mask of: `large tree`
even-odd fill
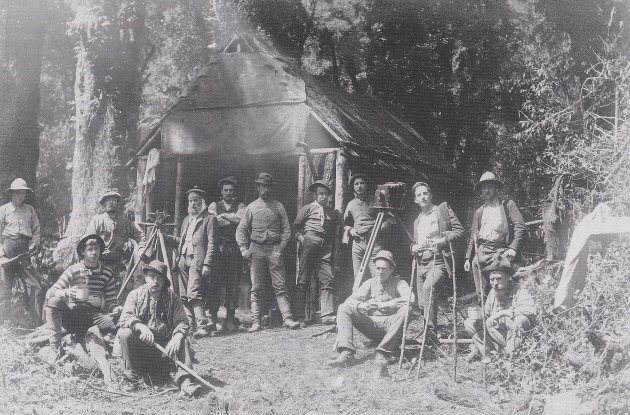
[[[0,2],[0,188],[5,188],[15,177],[22,177],[32,186],[34,186],[36,169],[39,153],[39,136],[38,117],[40,106],[40,81],[42,61],[42,51],[45,29],[45,5],[43,0],[9,0]]]

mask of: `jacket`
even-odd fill
[[[445,238],[446,244],[447,245],[438,247],[440,248],[444,256],[449,257],[453,254],[450,251],[449,244],[461,238],[464,234],[464,229],[457,217],[445,201],[437,207],[438,227],[440,236]],[[417,228],[421,215],[420,213],[413,223],[414,239],[414,243],[418,242]]]
[[[218,230],[218,222],[215,215],[211,214],[205,209],[199,216],[201,220],[197,221],[192,240],[194,259],[194,266],[200,269],[204,265],[211,266],[215,257],[218,246],[217,242]],[[183,220],[179,237],[169,237],[168,240],[175,241],[178,245],[178,250],[180,254],[183,252],[185,237],[187,233],[189,224],[192,220],[190,215]]]

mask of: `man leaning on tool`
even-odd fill
[[[119,207],[123,197],[118,193],[117,189],[108,189],[100,198],[99,202],[104,212],[93,217],[86,230],[86,234],[97,234],[102,238],[105,243],[105,251],[101,254],[100,261],[114,272],[116,278],[125,268],[125,262],[131,258],[134,250],[133,240],[139,245],[139,249],[143,249],[145,242],[145,234],[135,226],[133,222],[124,215],[119,213]]]
[[[331,264],[334,238],[338,228],[339,220],[334,210],[329,207],[328,203],[332,190],[324,180],[318,180],[309,186],[309,191],[315,195],[315,201],[301,208],[297,215],[293,225],[296,239],[300,242],[299,257],[299,268],[297,286],[297,296],[296,313],[298,321],[302,328],[306,326],[304,319],[306,294],[309,289],[312,274],[317,273],[320,285],[320,312],[322,323],[327,324],[334,324],[334,278]]]
[[[99,263],[100,254],[105,250],[105,244],[101,237],[95,234],[85,235],[78,243],[76,250],[79,258],[79,262],[68,267],[53,286],[48,291],[46,295],[47,300],[45,309],[48,328],[51,330],[50,341],[51,348],[59,355],[61,354],[61,342],[62,328],[66,329],[68,333],[75,333],[82,337],[91,326],[97,325],[101,332],[115,332],[116,328],[113,318],[118,315],[122,309],[116,302],[116,283],[111,270]]]
[[[251,307],[252,327],[247,331],[252,332],[260,330],[260,311],[259,307],[265,284],[263,279],[269,272],[271,276],[272,284],[285,327],[293,329],[299,327],[299,323],[293,320],[290,302],[287,294],[286,275],[283,254],[291,235],[291,231],[287,215],[284,206],[272,197],[273,187],[276,183],[271,175],[267,173],[260,173],[258,179],[253,181],[257,184],[259,198],[248,205],[237,228],[236,236],[243,258],[251,261],[250,269],[252,286],[251,299]]]
[[[525,227],[522,215],[514,201],[500,198],[498,191],[503,187],[503,183],[491,172],[485,172],[474,186],[475,192],[479,192],[485,203],[474,212],[464,267],[466,271],[473,270],[473,275],[477,291],[486,293],[488,289],[488,282],[480,270],[487,266],[496,258],[501,256],[511,262],[516,258],[525,234]]]
[[[377,377],[387,376],[387,368],[388,358],[401,341],[403,332],[405,317],[409,310],[407,303],[410,293],[410,286],[398,276],[393,275],[396,265],[391,252],[382,249],[373,260],[376,270],[376,276],[366,281],[338,308],[337,315],[338,340],[337,345],[338,356],[329,362],[330,366],[343,366],[353,360],[355,351],[353,339],[353,327],[371,340],[379,343],[376,349]]]
[[[17,178],[12,182],[10,188],[6,190],[10,195],[11,199],[8,203],[0,207],[0,257],[10,259],[25,253],[36,253],[40,246],[40,225],[35,210],[31,205],[24,203],[27,193],[32,191],[23,179]],[[21,275],[29,291],[30,309],[36,324],[41,324],[44,301],[44,292],[37,272],[31,262],[30,258],[26,258],[22,261],[18,259],[0,268],[0,318],[8,318],[12,294],[12,289],[15,279]]]
[[[218,226],[216,217],[207,211],[205,200],[206,192],[195,186],[187,191],[188,209],[188,214],[182,222],[180,236],[176,237],[167,236],[167,241],[178,243],[179,258],[178,262],[179,276],[179,294],[184,303],[191,327],[196,328],[195,336],[204,336],[217,327],[210,327],[204,311],[208,281],[216,255],[216,242]]]
[[[179,297],[169,289],[170,285],[167,275],[167,265],[157,260],[153,260],[147,265],[143,265],[143,271],[146,283],[140,287],[130,292],[127,298],[120,318],[118,335],[120,343],[124,368],[123,377],[134,387],[140,380],[138,372],[152,374],[159,374],[171,369],[170,361],[166,361],[159,350],[153,346],[154,342],[164,347],[167,353],[192,369],[190,344],[187,339],[189,331],[189,322],[183,305]],[[187,396],[196,395],[201,386],[193,381],[188,373],[178,366],[174,381]]]
[[[352,242],[351,253],[352,257],[354,274],[356,279],[377,215],[377,210],[373,208],[375,201],[375,196],[368,193],[368,189],[369,181],[366,175],[358,173],[351,176],[348,183],[348,187],[353,190],[355,197],[348,204],[345,210],[344,217],[344,235],[343,240],[345,244],[351,236]],[[383,238],[381,232],[376,239],[370,260],[368,266],[372,277],[376,276],[373,260],[378,252],[382,249],[382,244]],[[395,220],[393,216],[387,213],[381,226],[380,232],[385,230],[395,224]],[[364,275],[360,276],[362,281],[368,273],[364,271]]]
[[[236,198],[238,184],[235,178],[231,176],[219,180],[218,185],[222,197],[221,201],[211,203],[208,210],[217,217],[218,225],[218,242],[217,265],[210,278],[208,298],[208,306],[211,322],[209,323],[214,325],[219,308],[221,288],[225,287],[226,291],[225,296],[226,318],[221,326],[221,331],[235,331],[238,327],[235,318],[235,311],[238,307],[239,285],[241,275],[243,271],[243,260],[236,239],[236,230],[246,206]]]
[[[414,223],[414,242],[411,246],[411,254],[416,257],[417,286],[418,304],[423,311],[426,322],[428,338],[435,341],[437,324],[438,295],[448,286],[449,277],[452,272],[452,254],[449,244],[457,240],[463,236],[464,230],[458,219],[448,205],[444,202],[438,206],[433,205],[433,194],[428,184],[424,182],[418,182],[413,185],[414,201],[422,209]]]
[[[485,303],[486,331],[490,341],[487,345],[487,350],[496,350],[509,357],[520,349],[524,334],[533,328],[535,324],[536,307],[533,299],[527,288],[512,280],[513,270],[506,258],[497,258],[488,266],[482,270],[489,278],[491,289]],[[466,359],[470,362],[484,351],[483,337],[483,324],[481,319],[473,319],[469,318],[463,322],[466,330],[474,338],[470,353]]]

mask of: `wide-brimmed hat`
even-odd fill
[[[374,262],[380,259],[381,259],[385,260],[389,262],[390,262],[395,268],[396,264],[393,258],[393,254],[389,251],[385,250],[380,250],[375,256],[372,260],[372,262]]]
[[[268,173],[260,173],[258,177],[258,179],[254,180],[254,182],[259,184],[272,185],[277,183],[273,180],[273,179],[272,175]]]
[[[101,196],[99,200],[99,204],[103,204],[104,200],[109,197],[116,197],[120,200],[123,198],[116,188],[111,188],[113,189],[107,189]]]
[[[311,192],[315,192],[317,187],[319,186],[324,188],[328,190],[329,193],[332,193],[332,188],[327,184],[325,180],[317,180],[309,186],[308,190]]]
[[[186,195],[188,195],[191,193],[195,193],[199,194],[202,198],[205,198],[206,194],[206,192],[198,187],[199,186],[192,186],[194,187],[188,190],[187,189]]]
[[[511,276],[515,273],[514,269],[512,268],[509,260],[500,256],[496,256],[491,263],[482,269],[482,273],[487,274],[493,271],[502,271],[506,273]]]
[[[231,184],[235,186],[236,187],[238,187],[238,183],[235,177],[233,176],[229,176],[224,178],[223,178],[218,181],[218,187],[221,191],[224,184]]]
[[[144,274],[148,270],[152,270],[158,273],[165,280],[164,284],[165,288],[170,286],[170,282],[168,278],[168,266],[164,263],[158,260],[153,260],[148,264],[143,264],[142,269]]]
[[[24,179],[20,178],[15,178],[17,179],[13,180],[10,186],[6,191],[12,191],[23,190],[32,191],[32,189],[28,187],[26,182]]]
[[[82,260],[83,256],[83,252],[85,248],[85,246],[88,241],[93,239],[97,241],[100,247],[100,252],[102,253],[105,249],[105,243],[104,241],[99,235],[95,234],[89,234],[82,237],[82,238],[77,244],[76,250],[78,255]]]
[[[495,174],[491,172],[487,171],[487,172],[483,173],[480,179],[474,186],[474,190],[475,192],[479,191],[480,186],[485,183],[492,183],[496,184],[499,188],[503,188],[503,182],[497,179]]]
[[[354,182],[357,178],[362,178],[367,182],[369,182],[369,179],[365,174],[361,173],[355,173],[357,174],[353,174],[348,181],[348,186],[351,188],[353,188]]]

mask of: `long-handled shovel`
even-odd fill
[[[196,379],[204,385],[216,392],[223,389],[211,384],[204,379],[197,373],[192,369],[188,367],[177,359],[170,356],[164,348],[157,343],[154,342],[153,345],[156,348],[166,356],[180,368],[185,371]]]
[[[407,306],[408,310],[405,316],[403,330],[401,349],[399,361],[399,369],[401,369],[403,364],[407,331],[409,316],[411,312],[411,304],[413,296],[414,285],[414,281],[417,277],[417,258],[414,254],[413,267],[412,274],[410,284],[410,291],[409,296],[407,302]]]
[[[429,301],[428,305],[426,305],[424,316],[425,322],[422,343],[418,360],[418,364],[416,374],[416,379],[420,379],[420,372],[422,364],[422,358],[426,342],[428,329],[428,317],[431,309],[433,298],[433,282],[435,275],[436,265],[435,261],[437,252],[438,251],[434,250],[433,255],[433,265],[431,281],[431,285]]]

